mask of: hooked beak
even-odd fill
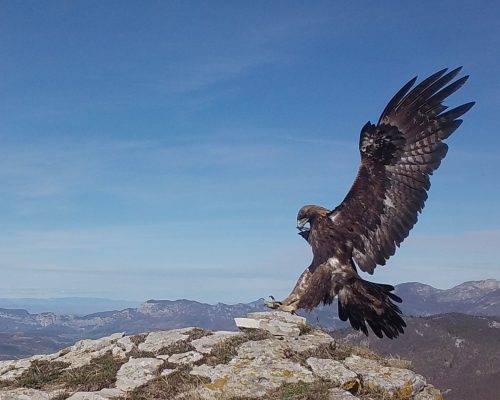
[[[309,224],[309,218],[303,218],[297,221],[297,229],[301,232],[307,231],[310,229],[304,225]]]

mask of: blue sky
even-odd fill
[[[393,283],[416,280],[444,288],[471,279],[500,278],[498,250],[500,243],[499,179],[500,41],[500,5],[497,1],[385,2],[167,2],[81,1],[25,2],[3,1],[0,13],[0,255],[0,297],[93,296],[139,300],[150,298],[188,298],[214,302],[248,301],[271,294],[285,296],[310,259],[310,249],[295,231],[295,216],[301,205],[313,203],[333,207],[344,197],[356,173],[359,158],[357,144],[360,128],[368,119],[375,121],[391,95],[413,75],[425,76],[441,68],[462,65],[471,78],[466,86],[449,100],[450,106],[476,99],[477,105],[465,117],[465,123],[451,139],[449,155],[435,176],[425,211],[410,237],[386,267],[379,268],[372,280]]]

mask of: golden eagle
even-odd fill
[[[449,147],[444,142],[462,123],[460,117],[473,106],[473,101],[447,111],[443,101],[462,86],[469,77],[465,76],[449,84],[457,75],[461,67],[448,72],[446,68],[425,79],[413,88],[417,78],[413,78],[398,91],[383,110],[377,124],[367,122],[361,130],[359,144],[361,162],[356,179],[342,203],[332,210],[317,205],[308,205],[301,208],[297,217],[299,233],[312,247],[313,257],[311,265],[304,271],[290,295],[280,303],[273,300],[266,303],[269,307],[291,312],[301,309],[312,309],[321,303],[330,304],[338,295],[338,312],[341,320],[348,320],[354,329],[363,331],[368,336],[367,323],[378,337],[386,336],[391,339],[404,332],[405,323],[401,316],[401,311],[395,302],[400,303],[401,299],[393,293],[394,286],[374,283],[362,279],[357,272],[357,268],[372,274],[377,265],[384,265],[408,235],[424,206],[430,186],[430,176],[439,166]]]

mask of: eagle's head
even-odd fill
[[[297,229],[299,230],[299,234],[306,240],[308,240],[310,230],[313,225],[317,219],[322,217],[326,217],[330,211],[324,207],[313,205],[306,205],[299,210],[297,217]]]

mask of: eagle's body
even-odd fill
[[[384,334],[390,338],[398,336],[406,325],[400,315],[401,311],[393,301],[401,302],[400,298],[392,293],[393,286],[372,283],[360,278],[356,268],[372,274],[377,265],[383,265],[409,233],[424,205],[430,185],[429,178],[445,156],[448,148],[444,142],[463,122],[458,118],[470,109],[474,103],[468,103],[446,112],[442,101],[464,84],[468,77],[464,77],[446,86],[460,72],[459,68],[446,74],[446,70],[440,71],[426,79],[410,91],[417,78],[407,83],[389,102],[376,125],[369,122],[362,128],[359,143],[361,162],[357,176],[348,194],[339,206],[332,210],[312,205],[302,207],[297,217],[300,234],[311,245],[313,253],[312,263],[301,276],[291,294],[282,302],[270,302],[268,306],[293,312],[301,308],[311,309],[322,303],[330,304],[338,296],[339,315],[342,320],[349,320],[353,328],[367,333],[367,323],[379,338]]]

